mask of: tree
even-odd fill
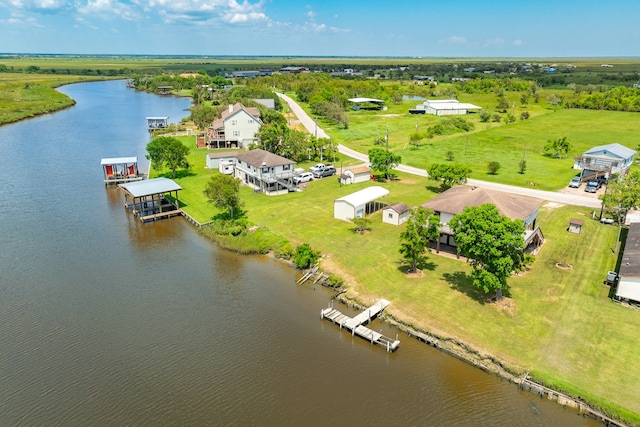
[[[603,201],[604,205],[613,209],[625,211],[640,205],[640,171],[636,170],[629,173],[628,175],[617,180],[610,180],[608,186],[606,193],[601,198]]]
[[[418,263],[423,260],[425,251],[429,248],[429,242],[438,238],[439,230],[439,218],[433,215],[433,211],[420,207],[412,209],[411,215],[407,221],[405,228],[400,235],[401,242],[400,245],[400,253],[406,261],[410,262],[411,266],[408,272],[413,273],[417,272]]]
[[[492,175],[495,175],[500,168],[501,166],[499,162],[495,161],[490,161],[492,162],[488,162],[487,167],[488,173]]]
[[[317,263],[320,255],[320,252],[313,250],[309,244],[305,243],[296,247],[293,258],[293,261],[297,268],[302,269],[308,268]]]
[[[357,233],[362,234],[366,231],[372,230],[371,229],[371,221],[369,218],[361,217],[355,217],[351,219],[351,221],[354,225],[354,229]]]
[[[525,229],[523,220],[511,220],[501,215],[495,205],[489,204],[466,207],[461,214],[455,215],[449,223],[458,245],[458,251],[464,256],[468,258],[473,268],[472,277],[474,285],[486,293],[496,291],[496,297],[500,298],[502,289],[507,288],[507,280],[513,272],[520,269],[523,265],[524,233]]]
[[[556,111],[559,106],[560,106],[562,102],[562,98],[554,94],[552,94],[546,98],[548,104],[552,106],[553,110]]]
[[[189,168],[189,164],[186,157],[190,150],[177,139],[172,137],[155,137],[146,147],[147,153],[146,158],[151,160],[153,168],[162,169],[165,165],[172,170],[172,177],[175,178],[177,168]]]
[[[548,141],[544,148],[545,151],[550,151],[554,152],[557,158],[562,158],[562,156],[567,154],[572,148],[572,144],[568,140],[566,136],[553,140]]]
[[[192,107],[191,112],[191,117],[193,121],[196,125],[199,130],[204,130],[215,120],[216,116],[216,110],[212,107],[208,105],[199,105],[201,106]]]
[[[224,174],[216,174],[206,183],[204,193],[208,199],[208,203],[214,203],[216,207],[229,210],[229,218],[234,219],[234,212],[240,209],[244,205],[239,196],[239,187],[240,181],[232,176]]]
[[[471,170],[468,166],[456,163],[450,163],[442,164],[434,163],[426,170],[431,179],[442,181],[442,188],[448,188],[455,184],[461,184],[465,183],[471,174]]]
[[[524,174],[526,170],[526,159],[525,161],[524,159],[519,162],[519,172],[520,174]]]
[[[392,169],[398,165],[401,161],[401,155],[396,155],[389,151],[383,148],[373,148],[369,150],[368,154],[371,166],[372,169],[380,171],[384,173],[386,179],[389,178],[388,174],[390,169]]]

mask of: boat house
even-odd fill
[[[133,181],[138,181],[143,179],[143,175],[138,171],[137,157],[119,157],[117,158],[105,158],[101,159],[101,163],[103,170],[105,185],[118,184]]]
[[[143,222],[152,221],[182,214],[182,211],[179,206],[178,191],[182,189],[179,185],[172,180],[167,178],[155,178],[136,182],[124,183],[119,186],[125,192],[125,208],[132,211],[135,216]]]

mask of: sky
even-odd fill
[[[487,57],[640,57],[640,0],[593,1],[589,0],[455,0],[385,0],[326,0],[310,1],[273,0],[0,0],[0,53],[84,54],[308,56]]]

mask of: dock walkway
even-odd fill
[[[387,352],[394,352],[398,347],[400,342],[396,339],[389,338],[362,325],[368,323],[379,315],[391,302],[383,299],[378,303],[371,306],[354,317],[350,317],[331,307],[321,310],[321,319],[325,318],[340,326],[340,328],[344,328],[352,332],[352,336],[357,335],[368,340],[372,344],[377,344],[382,346],[387,349]]]

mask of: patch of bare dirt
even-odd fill
[[[561,263],[557,263],[555,264],[556,268],[557,268],[561,270],[572,270],[573,266],[571,264]]]
[[[424,272],[422,270],[418,269],[417,270],[416,272],[410,272],[406,273],[406,277],[411,279],[420,278],[424,276]]]

